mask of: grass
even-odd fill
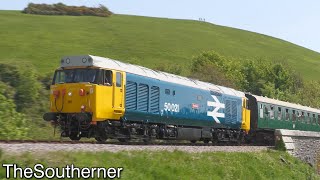
[[[304,78],[311,79],[317,79],[320,72],[320,54],[307,49],[282,40],[264,35],[227,27],[220,26],[203,22],[187,20],[180,20],[122,15],[114,15],[110,18],[94,17],[56,16],[46,16],[23,14],[17,11],[0,11],[0,62],[8,62],[24,64],[31,63],[36,67],[40,73],[52,72],[59,64],[59,60],[62,56],[69,55],[89,54],[113,58],[146,66],[151,68],[160,64],[180,64],[187,67],[190,64],[192,57],[204,51],[210,50],[214,50],[224,56],[238,58],[265,58],[273,60],[287,60]]]
[[[124,167],[122,175],[123,179],[213,179],[303,179],[320,179],[315,173],[314,169],[298,160],[283,152],[275,151],[270,151],[250,153],[230,153],[218,152],[196,153],[189,153],[178,151],[171,152],[163,151],[156,152],[144,151],[127,151],[114,153],[108,152],[88,153],[90,152],[74,152],[70,153],[64,152],[59,152],[35,154],[24,154],[16,156],[7,154],[0,157],[2,163],[16,163],[20,166],[24,167],[28,166],[31,167],[36,163],[41,163],[46,166],[55,167],[64,167],[73,163],[75,165],[79,167]],[[4,178],[5,174],[5,168],[0,168],[0,178]]]

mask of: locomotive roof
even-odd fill
[[[320,115],[320,110],[318,109],[313,108],[305,106],[299,105],[301,104],[296,104],[283,101],[278,100],[265,97],[253,95],[256,99],[258,102],[262,102],[270,104],[278,105],[299,110],[301,110],[310,112],[319,113]]]
[[[82,56],[66,56],[61,59],[61,67],[74,67],[89,66],[98,67],[123,71],[130,73],[165,81],[187,86],[201,89],[208,90],[239,97],[243,98],[245,96],[243,92],[230,88],[225,87],[216,85],[209,83],[196,80],[176,75],[159,71],[157,71],[144,67],[130,64],[107,58],[89,55],[84,55]]]

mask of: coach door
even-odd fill
[[[125,78],[125,73],[123,72],[118,71],[114,71],[113,82],[113,103],[114,115],[117,116],[122,116],[124,112],[124,104]]]

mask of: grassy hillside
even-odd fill
[[[15,155],[16,156],[4,155],[0,160],[4,163],[16,163],[20,166],[27,166],[32,167],[36,163],[41,163],[46,166],[55,167],[64,167],[71,164],[80,167],[124,167],[121,176],[124,179],[247,179],[320,179],[315,173],[314,169],[298,160],[283,152],[278,152],[240,153],[226,153],[220,152],[198,153],[188,153],[177,151],[173,152],[161,151],[157,152],[141,151],[125,152],[112,153],[108,152],[90,153],[70,153],[64,152],[46,153]],[[5,168],[0,168],[0,178],[5,178]]]
[[[120,15],[115,15],[109,18],[93,17],[55,16],[44,16],[23,14],[16,11],[0,11],[0,62],[25,63],[31,63],[35,65],[41,73],[49,72],[58,66],[60,57],[66,55],[89,54],[108,57],[145,65],[152,68],[156,64],[167,63],[172,64],[177,63],[186,65],[191,62],[191,57],[207,50],[214,50],[222,55],[231,57],[242,58],[250,57],[248,58],[261,57],[275,60],[284,59],[288,60],[292,66],[306,78],[311,79],[317,79],[320,72],[320,54],[307,49],[282,40],[259,34],[241,30],[195,21],[166,19]]]

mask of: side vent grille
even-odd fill
[[[144,84],[139,84],[138,99],[138,110],[144,112],[148,112],[149,100],[149,90],[148,85]]]
[[[231,117],[233,125],[234,124],[237,122],[237,102],[236,101],[232,101],[232,116]]]
[[[160,92],[159,87],[153,86],[152,85],[151,90],[150,106],[150,111],[153,113],[159,113],[159,106]]]
[[[226,124],[230,124],[232,114],[231,113],[231,101],[230,100],[226,100],[225,109],[225,122]]]
[[[137,108],[137,83],[129,81],[128,80],[126,87],[126,109],[129,110],[136,110]]]
[[[225,123],[228,124],[235,124],[237,121],[237,103],[236,101],[226,100],[225,109]]]

